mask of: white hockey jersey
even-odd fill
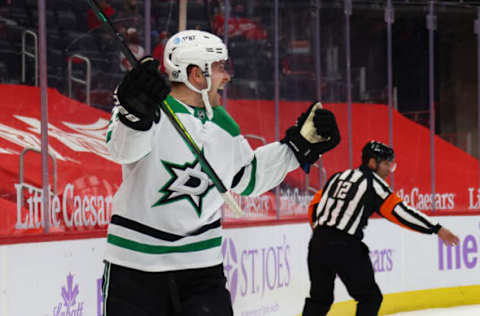
[[[113,200],[113,215],[108,230],[105,260],[115,264],[146,271],[157,272],[206,267],[222,263],[221,247],[222,233],[220,208],[224,201],[196,158],[165,116],[148,131],[135,131],[118,120],[118,110],[114,109],[107,136],[107,145],[114,160],[122,165],[123,181]],[[223,107],[215,107],[213,119],[209,121],[203,108],[189,107],[170,96],[164,101],[170,105],[224,184],[230,189],[234,176],[245,166],[238,184],[231,190],[243,195],[258,195],[278,185],[290,171],[298,168],[298,163],[293,153],[286,145],[275,142],[253,151],[246,140],[240,133],[239,127]]]

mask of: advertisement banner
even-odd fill
[[[1,316],[41,315],[46,316],[100,316],[102,307],[101,286],[101,276],[103,272],[103,265],[102,261],[105,239],[88,239],[82,240],[18,244],[0,246],[4,249],[2,261],[6,265],[3,270],[1,278],[6,290],[2,299]]]
[[[103,271],[103,253],[106,242],[104,238],[82,240],[0,245],[0,275],[2,290],[0,297],[0,316],[46,315],[51,316],[102,316],[102,306],[101,279]],[[306,259],[311,231],[308,224],[296,224],[230,229],[225,230],[221,251],[224,257],[224,269],[236,316],[256,315],[295,316],[300,314],[310,286]],[[480,284],[478,269],[480,268],[480,216],[449,217],[437,217],[443,225],[459,235],[461,241],[459,247],[447,247],[440,243],[435,235],[425,235],[402,229],[382,219],[372,219],[367,229],[365,243],[370,247],[370,256],[374,267],[376,280],[385,296],[419,290],[466,287]],[[351,300],[343,285],[337,278],[335,297],[335,303]],[[462,291],[449,293],[451,302],[458,304],[465,304]],[[413,306],[413,301],[402,302],[404,307]]]
[[[40,152],[41,146],[40,91],[37,87],[17,85],[0,85],[0,93],[4,96],[0,102],[2,109],[0,116],[0,173],[2,177],[0,184],[0,205],[3,211],[0,223],[0,243],[8,243],[44,239],[48,240],[55,235],[56,239],[104,236],[108,222],[112,213],[112,198],[121,183],[121,166],[112,161],[105,142],[110,114],[62,95],[56,89],[48,89],[48,96],[49,188],[49,212],[43,212],[42,165]],[[227,222],[249,222],[263,220],[277,220],[277,207],[287,216],[304,218],[311,195],[290,184],[280,189],[278,203],[274,192],[270,192],[258,197],[234,196],[245,211],[245,216],[241,219],[235,218],[227,207],[224,213]],[[254,148],[258,145],[250,139]],[[48,222],[48,231],[43,225]]]
[[[254,228],[228,229],[221,248],[224,258],[225,273],[228,281],[227,286],[231,294],[235,315],[244,316],[277,315],[296,315],[302,309],[305,296],[308,292],[308,275],[306,262],[307,254],[307,246],[311,232],[306,224],[267,226]]]
[[[112,198],[121,183],[121,166],[111,161],[105,141],[110,114],[64,96],[54,89],[48,89],[49,112],[48,125],[49,147],[49,212],[42,212],[43,202],[40,131],[40,94],[38,88],[18,85],[0,85],[0,92],[4,96],[0,102],[2,109],[0,116],[0,175],[0,206],[3,211],[0,223],[0,243],[87,237],[101,237],[105,235],[107,224],[112,213]],[[394,111],[395,147],[398,166],[395,176],[395,190],[407,203],[429,214],[480,214],[480,190],[478,178],[478,163],[476,159],[438,137],[435,146],[437,170],[449,170],[436,173],[435,193],[431,192],[430,174],[424,163],[429,155],[429,131]],[[330,175],[347,167],[348,145],[351,141],[354,152],[354,167],[360,164],[360,151],[366,141],[373,138],[386,142],[383,131],[387,129],[387,122],[377,118],[387,114],[388,108],[382,105],[366,104],[353,104],[354,129],[360,131],[350,140],[344,138],[338,147],[322,157],[324,164],[312,166],[309,177],[300,169],[290,173],[278,187],[258,197],[235,196],[246,216],[237,219],[226,206],[223,210],[225,227],[236,227],[253,224],[277,223],[279,219],[290,221],[304,221],[312,195]],[[261,100],[228,100],[228,110],[240,126],[253,148],[275,140],[275,107],[273,101]],[[285,130],[305,108],[305,102],[292,101],[280,103],[280,130]],[[347,135],[347,104],[323,104],[335,113],[342,135]],[[258,111],[263,116],[251,116]],[[48,231],[43,225],[48,222]]]
[[[436,236],[428,236],[425,238],[412,234],[405,235],[405,265],[406,281],[403,288],[410,289],[421,289],[426,284],[430,284],[434,287],[448,287],[455,286],[459,284],[466,285],[480,285],[480,216],[453,217],[449,216],[436,218],[441,224],[455,232],[460,237],[460,242],[458,246],[454,247],[445,246]]]
[[[102,263],[105,239],[96,239],[11,245],[0,246],[4,251],[0,261],[8,263],[0,276],[7,287],[3,299],[1,316],[43,315],[54,316],[102,316],[101,278],[103,271]],[[227,287],[231,293],[235,315],[296,315],[301,309],[308,290],[308,276],[306,264],[306,250],[310,232],[307,224],[297,224],[225,230],[222,246]]]
[[[89,234],[93,232],[104,232],[112,212],[111,206],[112,198],[121,181],[121,167],[111,160],[105,141],[110,114],[68,98],[53,89],[48,89],[49,119],[48,131],[49,153],[49,212],[43,212],[43,193],[42,186],[41,149],[40,94],[38,88],[18,85],[0,85],[2,114],[0,118],[0,152],[2,180],[0,184],[0,201],[3,211],[0,232],[0,238],[24,237],[30,235],[38,235],[44,232],[44,222],[48,223],[48,231],[50,235],[68,236],[70,234]]]
[[[480,285],[480,275],[479,271],[480,265],[480,216],[441,216],[432,218],[459,236],[460,244],[455,247],[445,246],[437,236],[422,234],[404,229],[383,219],[371,219],[365,231],[364,241],[370,249],[370,257],[375,273],[376,280],[382,292],[386,294],[429,289],[476,285]],[[351,299],[342,283],[337,277],[335,288],[335,301],[337,302]]]

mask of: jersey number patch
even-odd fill
[[[343,199],[345,199],[348,192],[352,184],[351,182],[340,180],[337,185],[336,189],[333,195],[334,198]]]

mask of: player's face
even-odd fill
[[[212,107],[218,106],[222,104],[222,96],[221,92],[222,92],[225,85],[227,83],[232,79],[229,73],[226,69],[225,61],[220,61],[212,64],[211,87],[210,91],[208,92],[209,98],[210,103]]]
[[[377,167],[375,172],[383,179],[386,180],[386,179],[390,173],[391,173],[395,170],[396,166],[396,162],[392,161],[383,160],[377,163]]]

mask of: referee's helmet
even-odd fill
[[[390,161],[394,161],[394,150],[390,147],[383,143],[378,141],[372,140],[365,145],[362,151],[362,165],[368,165],[370,158],[374,158],[378,162],[385,160]]]

